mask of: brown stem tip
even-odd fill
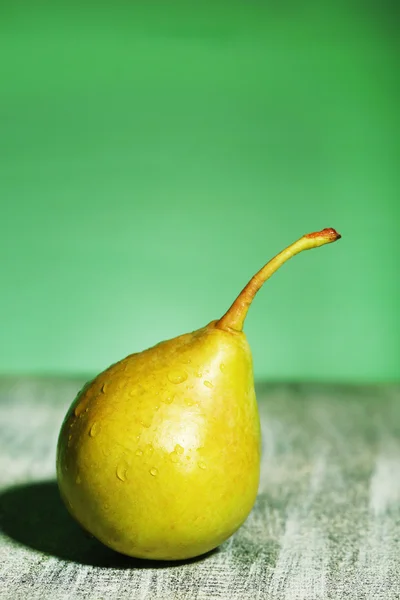
[[[331,228],[326,228],[320,231],[307,234],[303,237],[310,238],[325,238],[333,242],[341,238],[341,236],[335,229]]]

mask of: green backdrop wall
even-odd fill
[[[399,377],[400,339],[399,308],[399,132],[400,79],[397,19],[388,3],[333,3],[318,7],[305,3],[290,3],[283,9],[258,2],[176,3],[110,3],[85,8],[51,4],[3,7],[0,23],[0,60],[1,326],[0,370],[4,373],[92,373],[127,354],[202,325],[222,314],[251,275],[276,252],[305,232],[335,226],[344,236],[340,243],[298,256],[271,279],[257,296],[245,327],[253,350],[256,377],[269,379],[390,380]]]

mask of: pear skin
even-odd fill
[[[222,318],[198,330],[158,344],[152,348],[129,356],[110,367],[84,386],[72,404],[62,424],[57,447],[57,476],[60,493],[70,513],[85,529],[110,548],[133,557],[163,560],[178,560],[198,556],[216,547],[231,536],[247,518],[255,502],[259,483],[261,442],[259,418],[254,388],[251,352],[242,328],[249,305],[260,287],[287,259],[303,250],[334,241],[340,237],[333,229],[327,229],[303,237],[273,259],[255,275]]]
[[[71,513],[82,526],[105,544],[122,553],[141,558],[164,559],[182,559],[199,555],[217,546],[231,535],[246,519],[255,501],[259,479],[260,451],[260,429],[254,389],[250,351],[244,333],[230,333],[217,328],[212,322],[208,327],[160,344],[141,353],[131,355],[102,373],[79,394],[66,417],[60,436],[58,458],[58,480],[61,493]]]

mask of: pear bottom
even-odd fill
[[[127,492],[122,493],[117,489],[113,495],[113,503],[109,505],[103,500],[101,492],[96,498],[90,493],[85,495],[84,486],[76,494],[70,489],[68,500],[64,499],[73,517],[88,531],[105,545],[123,554],[142,559],[171,560],[189,559],[204,554],[218,546],[232,535],[246,519],[255,501],[258,481],[248,478],[240,480],[234,476],[229,487],[209,481],[205,472],[202,484],[191,485],[186,479],[184,486],[180,489],[176,478],[166,472],[152,477],[151,482],[136,492],[134,483],[125,481]]]

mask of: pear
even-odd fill
[[[132,557],[163,560],[187,559],[210,551],[230,537],[247,518],[255,502],[259,484],[261,443],[260,426],[254,387],[251,352],[242,328],[249,306],[260,287],[283,263],[296,254],[337,240],[340,236],[333,228],[304,236],[277,255],[252,278],[223,317],[198,330],[161,343],[142,352],[130,355],[98,375],[79,392],[62,424],[57,447],[57,474],[60,493],[69,511],[82,527],[110,548]]]

